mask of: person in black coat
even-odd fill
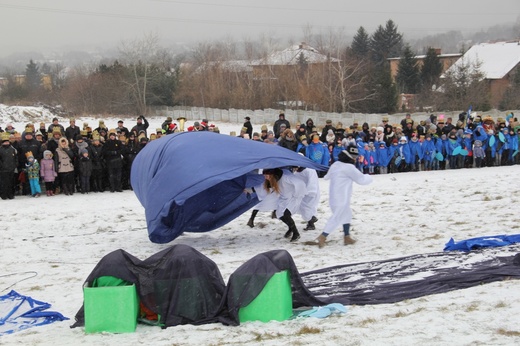
[[[9,140],[9,133],[5,132],[0,135],[1,144],[0,147],[0,196],[3,200],[10,199],[14,199],[14,190],[15,188],[14,173],[18,165],[18,160],[17,153],[16,149],[12,146]]]
[[[108,136],[108,139],[103,146],[103,157],[106,163],[107,170],[109,183],[111,192],[122,192],[122,171],[123,163],[122,154],[123,146],[121,142],[117,138],[115,132],[111,131]]]
[[[145,117],[143,116],[145,115],[142,115],[137,118],[137,124],[130,130],[133,132],[138,136],[141,132],[141,131],[145,131],[144,132],[145,137],[148,137],[147,132],[148,126],[149,128],[149,123]]]
[[[290,129],[290,125],[289,121],[285,119],[285,115],[282,111],[279,115],[279,119],[275,121],[275,122],[273,126],[273,131],[276,139],[277,138],[278,139],[281,135],[284,129]],[[285,126],[285,127],[282,131],[281,126],[283,123]]]
[[[91,143],[88,149],[90,154],[89,155],[92,163],[91,184],[91,191],[96,192],[104,192],[105,188],[105,165],[103,157],[103,146],[100,140],[100,136],[98,134],[94,135]]]
[[[245,119],[243,126],[244,127],[247,129],[246,132],[249,136],[250,139],[253,138],[253,127],[250,121],[250,117],[248,116],[247,116],[243,119]]]

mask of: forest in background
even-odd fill
[[[234,41],[230,39],[210,42],[203,42],[182,49],[164,46],[157,35],[147,34],[132,41],[122,42],[115,52],[94,57],[87,53],[71,52],[53,60],[34,53],[12,62],[13,56],[3,59],[0,63],[2,82],[0,102],[7,104],[28,104],[43,103],[51,105],[60,105],[71,114],[147,114],[151,106],[187,106],[226,109],[256,109],[293,107],[312,111],[374,113],[392,113],[400,111],[397,100],[399,93],[414,94],[416,110],[446,111],[467,108],[470,103],[475,110],[487,111],[491,108],[487,87],[478,66],[465,66],[455,73],[440,80],[441,69],[436,49],[441,49],[442,53],[463,53],[475,43],[518,39],[520,35],[520,24],[499,26],[465,37],[459,32],[450,32],[408,41],[391,19],[371,33],[360,27],[352,38],[343,32],[331,32],[326,35],[313,33],[311,29],[305,30],[301,40],[330,58],[326,63],[315,66],[302,57],[298,62],[272,74],[270,78],[258,78],[247,68],[248,64],[295,43],[282,41],[266,36],[256,41]],[[510,87],[497,109],[520,109],[520,74],[513,72]],[[391,77],[387,58],[401,57],[395,82]],[[427,55],[423,65],[418,67],[414,58],[418,55]],[[19,75],[24,76],[22,84]]]

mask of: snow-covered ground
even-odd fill
[[[520,197],[519,166],[376,175],[372,184],[367,186],[355,186],[353,198],[354,222],[352,235],[359,241],[353,246],[343,246],[340,230],[330,236],[331,242],[323,249],[302,244],[306,241],[315,239],[330,215],[328,204],[328,182],[320,179],[321,200],[316,231],[303,231],[300,242],[290,243],[283,237],[286,226],[266,213],[259,213],[253,230],[246,225],[249,212],[217,230],[206,233],[188,233],[167,244],[153,244],[148,239],[143,208],[132,191],[117,194],[97,193],[82,195],[33,198],[26,196],[0,202],[0,217],[2,221],[0,258],[1,262],[0,295],[12,290],[52,304],[52,309],[72,319],[0,337],[0,345],[228,345],[418,345],[520,345],[518,309],[520,302],[520,280],[510,280],[384,305],[349,306],[346,314],[321,319],[311,318],[267,323],[249,322],[236,327],[213,324],[200,326],[186,325],[162,329],[138,324],[136,332],[128,334],[85,334],[83,328],[70,329],[75,314],[82,304],[82,284],[99,260],[109,252],[121,248],[139,258],[144,259],[173,244],[188,244],[217,263],[225,281],[234,270],[256,254],[273,249],[286,249],[293,257],[300,272],[344,264],[389,259],[409,255],[442,251],[445,243],[452,237],[457,241],[479,236],[520,233],[519,201]],[[11,119],[0,113],[0,125],[13,121],[20,130],[27,119]],[[240,130],[242,124],[217,124],[223,133]],[[97,126],[97,119],[76,119],[80,126],[85,121]],[[116,126],[118,118],[104,120],[109,128]],[[157,127],[164,119],[150,119],[152,129]],[[305,223],[296,215],[297,224],[302,231]],[[133,120],[124,123],[128,128],[135,124]]]

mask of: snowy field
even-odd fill
[[[348,313],[321,319],[311,318],[267,323],[249,322],[236,327],[213,324],[199,326],[185,325],[163,329],[138,324],[136,332],[128,334],[85,334],[83,328],[70,329],[75,315],[82,304],[82,284],[99,260],[108,253],[120,248],[143,260],[173,244],[188,244],[216,262],[226,282],[233,271],[256,254],[274,249],[286,249],[293,257],[300,273],[336,265],[388,259],[421,253],[440,252],[451,236],[457,241],[479,236],[520,233],[519,201],[520,197],[519,166],[506,167],[376,175],[371,186],[354,186],[353,203],[354,216],[352,236],[359,241],[353,246],[343,247],[341,230],[330,235],[331,242],[323,249],[302,244],[316,238],[330,215],[328,203],[328,182],[320,179],[321,200],[316,231],[302,231],[304,224],[299,216],[294,217],[303,236],[297,243],[290,243],[283,237],[286,227],[281,221],[271,219],[269,213],[259,213],[255,221],[257,226],[252,229],[246,226],[249,212],[217,230],[206,233],[188,233],[167,244],[153,244],[148,240],[143,209],[132,191],[115,194],[107,193],[33,198],[25,196],[9,201],[0,201],[0,216],[2,221],[0,295],[12,290],[52,304],[52,308],[71,319],[0,337],[0,345],[332,345],[520,345],[520,329],[518,313],[520,302],[520,280],[509,280],[390,304],[362,306],[348,306]],[[217,124],[223,133],[240,130],[242,124]],[[152,129],[156,127],[165,119],[150,119]],[[118,119],[106,119],[107,127],[115,127]],[[0,114],[1,126],[12,120]],[[20,130],[24,118],[14,124]],[[129,128],[136,122],[132,120],[124,123]],[[85,119],[78,119],[76,124],[81,125]],[[260,125],[255,125],[253,130],[260,131]]]

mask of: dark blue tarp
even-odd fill
[[[58,321],[69,320],[58,312],[51,311],[47,311],[51,306],[50,304],[36,300],[30,297],[22,295],[13,290],[6,295],[0,296],[0,335],[9,334],[18,331],[26,329],[31,327],[43,325]]]
[[[444,251],[451,251],[456,250],[465,251],[469,251],[480,248],[486,247],[490,247],[505,246],[520,242],[520,234],[514,234],[512,235],[498,235],[479,237],[469,239],[457,242],[456,243],[452,237],[445,245]]]
[[[132,165],[131,178],[132,188],[145,209],[149,238],[153,243],[167,243],[185,232],[207,232],[218,228],[234,219],[258,203],[258,199],[254,193],[248,194],[244,193],[244,188],[256,186],[263,182],[263,176],[256,173],[258,169],[292,166],[310,167],[322,171],[328,169],[298,154],[280,146],[209,132],[184,132],[166,136],[151,142],[138,154]]]

